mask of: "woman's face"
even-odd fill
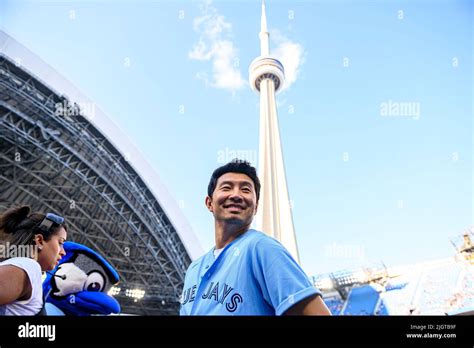
[[[62,227],[54,233],[48,241],[43,240],[41,245],[39,245],[40,251],[38,254],[38,263],[40,264],[42,271],[50,271],[54,269],[60,260],[65,254],[64,250],[63,245],[67,237],[67,231]]]

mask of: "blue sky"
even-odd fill
[[[278,96],[280,129],[296,233],[303,267],[311,275],[383,261],[388,266],[450,256],[454,252],[448,240],[473,225],[473,131],[472,126],[473,104],[473,4],[468,1],[269,1],[266,5],[272,51],[280,56],[292,83]],[[163,182],[179,204],[206,251],[213,246],[214,229],[212,217],[203,204],[210,173],[235,151],[239,151],[254,160],[258,152],[258,96],[248,88],[248,65],[259,53],[260,2],[237,0],[206,3],[199,1],[83,1],[3,1],[0,6],[1,27],[65,76],[102,109],[127,133],[158,173]]]

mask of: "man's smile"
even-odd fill
[[[224,208],[227,209],[235,209],[242,210],[245,208],[237,204],[230,204],[228,205],[224,205]]]

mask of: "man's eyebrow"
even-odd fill
[[[241,185],[239,186],[249,185],[247,186],[252,186],[252,183],[248,181],[240,181],[237,183]],[[224,181],[220,183],[219,186],[222,186],[226,184],[233,185],[234,185],[235,182],[231,181]]]

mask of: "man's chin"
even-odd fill
[[[238,217],[229,217],[225,219],[225,222],[231,224],[239,225],[243,225],[245,222],[244,220]]]

